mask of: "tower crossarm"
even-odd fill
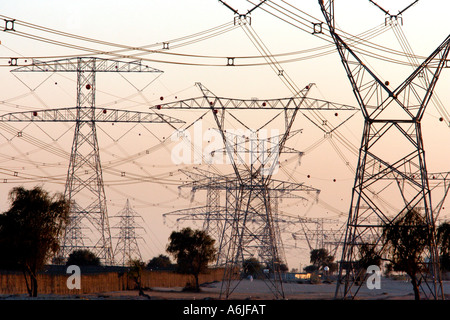
[[[204,170],[196,167],[194,171],[190,171],[182,169],[179,169],[179,171],[186,175],[190,180],[189,182],[186,182],[179,186],[179,188],[192,188],[192,190],[205,190],[213,188],[224,190],[230,188],[230,184],[236,183],[234,174],[223,175]]]
[[[302,110],[346,110],[350,111],[359,110],[358,108],[353,106],[332,102],[325,100],[311,98],[307,97],[303,98],[297,97],[262,99],[241,99],[221,97],[211,96],[204,96],[200,97],[184,99],[157,105],[151,108],[174,110],[177,109],[212,109],[245,110],[254,109],[258,110],[262,109],[267,110],[293,110],[297,109]]]
[[[177,222],[186,220],[189,221],[202,221],[207,218],[211,220],[223,220],[227,219],[227,214],[226,216],[227,208],[218,206],[213,209],[207,206],[201,206],[199,207],[189,208],[177,210],[167,213],[162,214],[163,218],[171,218],[169,217],[176,218]],[[228,219],[232,219],[229,216]]]
[[[89,62],[95,59],[95,66],[85,64],[88,71],[93,72],[140,72],[163,73],[163,71],[142,64],[141,60],[133,61],[124,61],[94,57],[74,57],[76,58],[63,59],[48,61],[42,61],[33,59],[31,63],[12,70],[11,72],[77,72],[81,70],[86,70],[83,66],[84,62]]]
[[[8,113],[0,116],[0,122],[78,122],[93,122],[91,121],[100,122],[146,123],[176,123],[181,124],[185,123],[184,121],[168,116],[151,112],[140,112],[116,109],[100,108],[94,110],[94,117],[92,117],[93,110],[90,108],[74,108],[67,108],[47,109],[31,111]]]
[[[249,179],[243,179],[243,182],[236,178],[232,179],[224,176],[223,177],[217,176],[218,177],[203,179],[185,183],[179,187],[192,188],[193,191],[200,190],[207,190],[211,189],[224,190],[237,190],[242,188],[245,190],[266,190],[267,192],[272,191],[277,191],[277,195],[274,197],[281,198],[290,198],[301,197],[296,195],[298,192],[310,194],[315,194],[317,197],[320,193],[320,190],[302,183],[298,183],[285,181],[275,180],[272,179],[269,184],[259,183],[257,181]]]
[[[310,186],[308,186],[302,183],[298,183],[285,181],[276,180],[272,179],[271,182],[270,189],[279,191],[281,193],[290,193],[299,192],[314,193],[318,196],[320,194],[320,190]]]
[[[448,35],[440,45],[394,90],[390,89],[389,85],[389,81],[384,81],[377,76],[371,69],[348,45],[335,30],[334,4],[334,0],[319,0],[322,12],[326,20],[331,35],[334,41],[344,67],[352,86],[356,98],[365,118],[373,120],[379,118],[382,113],[387,109],[398,107],[404,110],[408,119],[420,120],[424,114],[426,106],[430,100],[437,81],[443,68],[447,65],[447,59],[450,49],[450,35]]]

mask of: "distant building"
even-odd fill
[[[305,280],[309,280],[311,277],[311,273],[295,273],[289,272],[291,273],[282,273],[282,277],[284,281],[290,281]]]

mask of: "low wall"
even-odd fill
[[[40,273],[38,276],[38,294],[78,294],[97,293],[135,289],[135,282],[127,276],[126,272],[83,273],[83,270],[81,273],[81,288],[70,290],[67,286],[67,280],[72,274],[56,274]],[[141,286],[144,288],[161,287],[184,287],[186,283],[194,281],[192,275],[179,274],[174,272],[162,271],[152,271],[144,270],[142,274]],[[4,272],[0,272],[0,294],[22,294],[27,293],[26,283],[22,273]],[[199,275],[199,283],[221,281],[223,276],[223,269],[211,269],[207,273]]]

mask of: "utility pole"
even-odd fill
[[[122,266],[127,266],[131,260],[136,259],[142,260],[142,258],[138,243],[139,236],[136,231],[137,229],[141,229],[136,220],[141,218],[139,214],[134,210],[131,207],[129,200],[127,199],[125,207],[111,218],[119,218],[120,220],[113,228],[119,229],[116,235],[117,241],[114,251],[115,261]]]
[[[212,237],[218,240],[218,257],[216,263],[216,267],[222,267],[227,265],[227,254],[231,239],[230,237],[234,219],[235,212],[230,210],[235,200],[232,195],[238,190],[240,185],[236,178],[230,175],[222,175],[196,168],[194,172],[181,170],[194,181],[184,183],[178,188],[188,188],[194,193],[202,190],[206,191],[206,206],[178,210],[164,214],[164,218],[175,219],[177,223],[184,222],[201,222],[203,230],[207,231]],[[307,195],[317,200],[320,193],[318,189],[299,183],[287,182],[273,179],[267,188],[271,196],[273,211],[273,222],[276,230],[281,230],[277,233],[278,237],[275,240],[279,248],[279,257],[280,261],[286,262],[281,236],[282,233],[290,233],[289,231],[285,231],[288,227],[300,222],[302,218],[293,217],[284,215],[279,211],[278,206],[279,202],[283,199],[300,199],[308,201]],[[254,205],[247,210],[248,217],[246,222],[248,230],[260,230],[257,232],[266,232],[260,227],[266,225],[259,216],[258,212],[262,209]],[[247,250],[261,251],[260,244],[255,242],[246,246]],[[221,198],[225,199],[224,204],[222,204],[217,200]],[[232,203],[229,203],[227,199],[232,199]],[[259,234],[255,231],[254,235]]]
[[[193,181],[191,187],[195,189],[219,189],[226,190],[226,201],[224,210],[216,208],[214,212],[218,214],[221,222],[225,221],[222,231],[227,233],[220,238],[222,256],[225,260],[225,268],[220,297],[229,298],[240,282],[239,274],[244,262],[255,257],[263,266],[267,266],[271,273],[261,272],[260,276],[271,290],[277,300],[285,298],[280,268],[283,248],[279,242],[280,236],[278,221],[277,199],[284,190],[292,194],[296,192],[317,192],[318,190],[300,183],[290,183],[273,179],[274,171],[277,167],[280,155],[285,149],[285,143],[294,132],[292,128],[297,114],[300,110],[356,110],[355,108],[322,100],[313,99],[306,96],[312,85],[307,85],[293,97],[277,99],[239,99],[219,97],[198,82],[202,97],[171,102],[156,106],[159,109],[205,109],[211,111],[222,141],[225,153],[233,170],[233,175],[218,177],[205,175]],[[254,138],[242,139],[249,144],[247,151],[240,145],[235,144],[235,137],[227,132],[224,120],[236,110],[256,110],[260,112],[264,110],[280,111],[284,118],[284,130],[276,137],[270,137],[270,148],[267,139],[255,139],[261,128],[254,131]],[[243,152],[249,152],[251,160],[249,164],[243,159]],[[200,215],[206,213],[200,208],[195,208],[195,214]],[[265,151],[258,154],[253,151],[262,149]],[[258,119],[265,119],[259,115]],[[238,121],[243,125],[242,120]]]
[[[76,107],[72,108],[48,109],[6,114],[1,117],[1,121],[30,122],[75,122],[75,129],[65,188],[65,197],[71,204],[70,214],[71,224],[67,227],[63,238],[61,242],[60,257],[66,259],[74,250],[82,248],[89,248],[98,256],[103,264],[110,265],[114,263],[114,259],[107,208],[96,127],[97,122],[165,123],[172,126],[172,123],[183,123],[183,121],[155,113],[130,111],[104,108],[100,110],[96,108],[95,100],[96,88],[96,73],[161,73],[162,71],[143,65],[138,61],[125,61],[105,59],[94,57],[79,57],[50,61],[41,61],[33,60],[32,63],[13,70],[11,72],[61,72],[76,73],[77,77],[76,100]],[[91,239],[92,245],[87,245],[79,226],[83,224],[93,226],[95,239]],[[82,203],[80,194],[89,200]]]
[[[432,95],[440,74],[446,63],[450,48],[450,35],[401,83],[394,90],[390,81],[380,79],[361,59],[340,36],[335,28],[334,0],[319,0],[320,6],[355,95],[364,117],[364,127],[358,163],[352,195],[335,297],[346,298],[354,298],[362,284],[359,280],[365,271],[357,266],[361,246],[368,246],[377,253],[381,252],[381,235],[383,226],[393,224],[399,216],[409,210],[419,210],[431,232],[435,232],[435,217],[433,210],[422,133],[421,121]],[[439,267],[439,259],[434,237],[427,247],[427,255],[430,259],[428,272],[422,272],[419,279],[423,291],[428,298],[437,299],[443,298],[442,282]],[[383,195],[387,195],[394,209],[389,210],[382,201]],[[396,150],[389,154],[385,151],[391,146],[393,139],[397,139]],[[372,241],[367,241],[367,234]]]

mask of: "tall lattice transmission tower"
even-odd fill
[[[260,275],[277,299],[285,297],[280,267],[283,256],[279,240],[280,236],[277,214],[277,199],[284,190],[288,194],[299,192],[317,192],[318,190],[300,183],[291,183],[272,179],[279,165],[280,153],[285,152],[285,145],[290,135],[294,133],[292,129],[296,115],[303,110],[356,110],[352,107],[307,97],[311,85],[306,86],[293,97],[281,99],[235,99],[218,97],[201,84],[197,83],[203,94],[201,98],[194,98],[162,104],[156,107],[163,109],[206,109],[211,111],[219,134],[217,138],[222,144],[223,150],[233,170],[232,175],[216,177],[206,175],[190,184],[193,189],[210,190],[210,199],[206,209],[216,212],[209,216],[209,221],[216,219],[221,224],[220,228],[223,233],[220,240],[225,270],[220,295],[228,300],[240,282],[240,271],[245,261],[255,258],[273,272]],[[283,116],[283,131],[278,135],[261,137],[263,129],[276,118],[258,117],[266,124],[256,130],[249,130],[250,137],[243,137],[242,133],[233,135],[225,127],[225,122],[228,117],[238,119],[232,112],[236,111],[263,110],[272,110]],[[226,209],[217,208],[219,198],[213,189],[226,191]],[[244,125],[243,120],[238,120],[239,124]],[[214,152],[215,156],[223,152]],[[236,144],[238,138],[241,142]]]
[[[115,215],[110,218],[118,218],[121,220],[111,228],[118,229],[117,235],[112,237],[117,239],[116,245],[114,251],[115,263],[122,266],[128,265],[129,261],[136,259],[142,260],[141,252],[139,248],[138,241],[141,237],[136,230],[142,229],[137,220],[141,219],[141,216],[134,210],[132,208],[128,199],[127,199],[125,207]]]
[[[364,270],[358,264],[363,248],[369,247],[375,254],[382,255],[382,228],[395,223],[402,215],[411,210],[415,210],[420,213],[429,231],[434,235],[436,214],[433,210],[429,177],[426,164],[421,122],[441,72],[445,66],[450,49],[450,35],[421,63],[417,65],[412,73],[396,87],[389,81],[380,79],[358,53],[350,47],[335,27],[334,1],[319,0],[321,9],[349,80],[364,117],[364,127],[345,236],[335,297],[346,298],[354,298],[363,282]],[[428,298],[443,299],[443,290],[439,267],[439,259],[434,236],[427,245],[426,254],[427,265],[422,267],[418,278],[422,291]],[[383,197],[388,197],[393,210],[389,210],[383,202]],[[395,149],[387,152],[393,141],[397,142]]]
[[[182,171],[193,181],[185,183],[178,188],[191,188],[192,197],[197,192],[202,190],[206,191],[206,206],[177,210],[163,215],[164,218],[176,218],[176,223],[185,222],[201,223],[201,228],[217,240],[217,254],[216,267],[223,267],[227,266],[228,251],[232,241],[231,237],[235,216],[236,190],[240,190],[241,184],[233,175],[222,175],[197,168],[191,172]],[[272,220],[274,232],[274,241],[278,248],[278,260],[284,265],[287,261],[281,234],[287,232],[287,227],[306,219],[284,215],[279,209],[279,203],[284,199],[302,200],[315,203],[321,191],[305,184],[272,179],[267,187],[267,191],[270,195],[270,204],[273,216]],[[261,202],[253,201],[251,205],[244,207],[246,212],[238,213],[247,216],[245,224],[246,232],[251,234],[245,242],[246,255],[252,254],[257,255],[266,263],[270,260],[263,252],[267,253],[267,242],[258,242],[259,238],[263,240],[267,233],[267,225],[260,213],[264,211]],[[253,188],[258,189],[257,185],[253,184]],[[309,201],[309,197],[315,201]],[[223,203],[219,200],[224,199]],[[247,177],[248,181],[252,179]]]
[[[48,109],[6,114],[1,117],[1,121],[18,122],[75,122],[75,129],[65,189],[65,196],[71,203],[70,215],[71,221],[61,241],[60,258],[65,259],[76,249],[85,248],[91,249],[105,265],[110,265],[114,263],[114,258],[100,156],[100,150],[97,138],[96,123],[101,122],[152,123],[164,123],[172,126],[172,123],[185,123],[180,120],[153,112],[141,112],[104,108],[96,108],[96,73],[161,73],[162,71],[144,65],[139,61],[124,61],[98,58],[94,57],[80,57],[50,61],[38,61],[33,59],[32,63],[13,70],[11,72],[63,72],[76,73],[77,77],[76,100],[76,108]],[[84,227],[92,230],[92,236],[87,238],[83,232]]]

